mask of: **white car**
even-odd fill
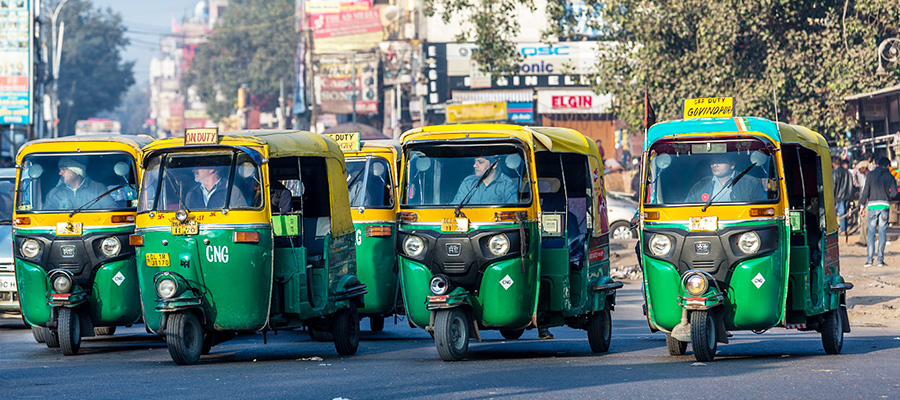
[[[609,224],[610,239],[624,239],[637,238],[637,231],[631,229],[630,222],[638,208],[638,203],[625,195],[620,195],[607,192],[607,199],[608,221]]]
[[[11,234],[12,230],[13,195],[14,191],[15,168],[1,168],[0,173],[0,312],[19,312],[18,296],[14,271],[13,242]]]

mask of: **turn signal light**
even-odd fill
[[[644,220],[659,220],[660,218],[660,213],[657,211],[647,211],[649,212],[644,212],[643,215]]]
[[[522,211],[506,211],[502,212],[496,212],[494,215],[494,220],[497,222],[518,221],[525,220],[527,216],[527,213]]]
[[[366,227],[366,237],[373,237],[390,236],[392,232],[391,226],[383,225],[385,226],[372,226]]]
[[[400,212],[397,214],[399,220],[404,223],[413,223],[417,222],[418,218],[417,214],[413,212]]]
[[[31,224],[31,220],[30,217],[16,217],[15,220],[15,224],[18,225],[29,225]]]
[[[234,232],[233,241],[236,243],[258,243],[260,237],[259,232],[251,231],[238,231]]]
[[[111,219],[113,224],[114,223],[127,223],[134,222],[135,220],[135,216],[133,215],[113,215]]]
[[[751,208],[750,211],[750,216],[753,217],[765,217],[774,216],[775,214],[775,209],[773,208]]]
[[[134,234],[129,236],[129,244],[133,246],[143,246],[143,235],[139,234]]]

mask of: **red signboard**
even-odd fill
[[[370,9],[372,10],[342,12],[334,14],[313,14],[309,16],[309,26],[314,32],[315,39],[341,36],[356,35],[376,32],[380,32],[382,28],[379,9]]]
[[[590,109],[592,106],[592,96],[572,95],[556,95],[551,97],[551,108],[556,109]]]

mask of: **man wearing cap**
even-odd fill
[[[861,208],[861,216],[867,216],[867,260],[863,267],[871,267],[875,254],[875,234],[878,233],[877,264],[880,267],[884,266],[884,251],[886,239],[886,230],[891,197],[897,194],[897,182],[888,169],[890,162],[886,157],[880,157],[877,161],[878,167],[868,175],[864,188],[860,195],[859,203]]]
[[[212,166],[199,166],[193,168],[194,181],[198,183],[186,196],[185,201],[185,206],[189,209],[206,209],[223,208],[225,204],[226,195],[228,188],[227,182],[220,178],[220,169]],[[233,186],[231,194],[230,208],[246,207],[247,203],[242,194],[239,188]]]
[[[452,203],[459,204],[468,199],[466,204],[508,204],[517,202],[517,185],[511,178],[498,171],[499,167],[495,165],[499,161],[499,157],[476,157],[474,161],[474,174],[466,177],[460,185]],[[491,169],[490,173],[483,179],[477,188],[474,187],[488,170]]]
[[[61,183],[52,189],[48,194],[45,200],[45,209],[72,210],[81,207],[106,193],[107,189],[104,185],[92,180],[85,175],[85,165],[73,159],[67,158],[60,160],[58,164]],[[91,205],[88,209],[106,209],[117,208],[114,200],[108,196],[104,196]]]
[[[741,202],[766,200],[766,195],[760,182],[745,176],[733,183],[731,182],[736,178],[735,161],[726,154],[714,154],[709,163],[712,176],[703,178],[693,185],[685,201],[687,203],[705,203],[713,198],[713,202]]]

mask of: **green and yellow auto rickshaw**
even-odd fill
[[[399,221],[401,287],[409,322],[432,333],[440,357],[447,361],[464,359],[470,337],[480,338],[480,330],[499,330],[506,339],[517,339],[528,329],[566,325],[587,330],[590,347],[594,352],[607,352],[611,338],[611,314],[615,301],[615,290],[623,285],[609,277],[609,246],[603,183],[603,169],[595,143],[576,131],[564,128],[526,127],[507,125],[448,125],[413,129],[402,136],[402,190]]]
[[[33,328],[36,339],[50,347],[61,347],[64,355],[73,355],[79,352],[82,337],[114,334],[116,326],[128,326],[141,321],[141,309],[133,247],[129,245],[128,236],[134,232],[141,148],[153,140],[145,136],[112,135],[108,136],[83,136],[32,141],[21,148],[17,156],[16,205],[14,211],[14,231],[15,270],[19,299],[24,318]]]
[[[341,151],[332,139],[305,131],[241,131],[218,134],[215,129],[188,130],[184,137],[156,141],[146,148],[143,163],[146,169],[137,216],[137,229],[130,242],[136,246],[144,315],[148,329],[165,337],[172,360],[181,365],[195,363],[216,344],[232,338],[239,332],[287,330],[305,326],[331,333],[339,355],[355,354],[360,336],[357,308],[361,306],[366,289],[356,276],[354,233],[349,211],[345,164]]]
[[[851,331],[847,317],[845,291],[853,287],[840,276],[837,226],[832,191],[832,175],[828,145],[822,136],[801,126],[750,117],[685,119],[660,123],[650,128],[645,140],[640,235],[647,317],[651,330],[666,332],[667,347],[671,355],[683,355],[690,341],[697,361],[712,361],[719,343],[728,343],[729,331],[748,330],[759,333],[774,327],[820,332],[826,353],[840,353],[845,332]]]

